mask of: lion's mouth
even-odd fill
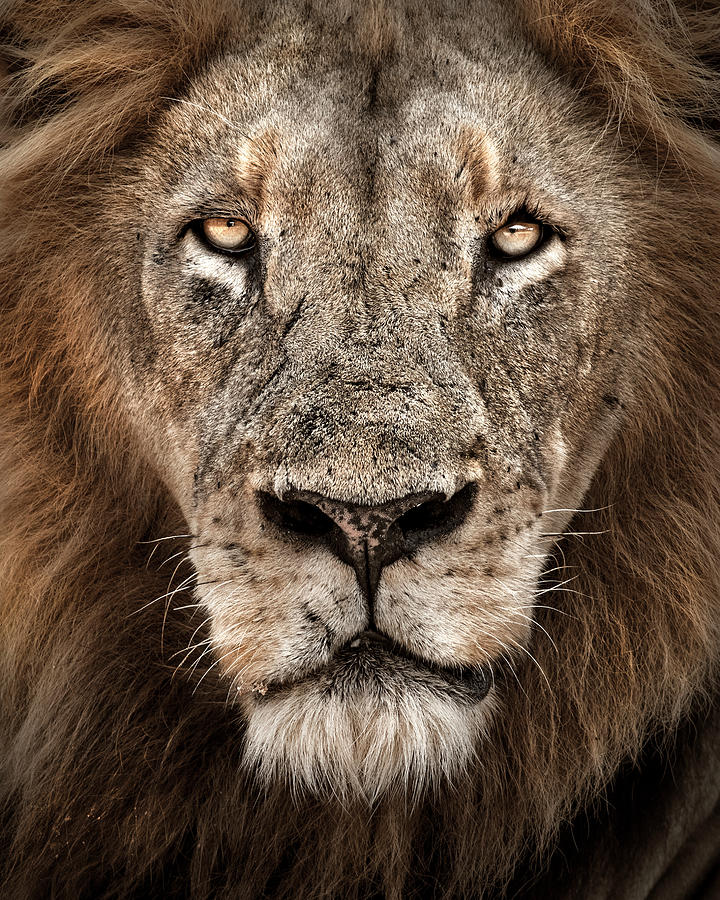
[[[488,666],[444,666],[423,658],[387,636],[372,630],[365,630],[348,641],[334,655],[330,662],[322,668],[297,679],[271,681],[258,689],[263,698],[310,679],[316,683],[319,681],[327,692],[343,694],[365,688],[381,695],[389,686],[396,692],[399,682],[421,683],[439,693],[447,693],[466,703],[477,703],[484,699],[493,684],[494,678]]]
[[[428,660],[414,653],[406,647],[379,632],[372,630],[365,630],[347,643],[339,653],[350,654],[354,652],[378,652],[401,661],[448,682],[449,686],[461,687],[472,692],[476,699],[480,700],[489,692],[492,682],[492,675],[488,667],[472,666],[444,666]]]

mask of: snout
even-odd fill
[[[267,492],[257,492],[257,502],[262,513],[277,529],[303,540],[310,549],[315,543],[324,546],[355,571],[359,586],[371,610],[381,575],[384,569],[403,557],[408,558],[417,548],[450,534],[466,520],[477,492],[476,484],[470,483],[449,497],[439,492],[428,490],[410,494],[376,505],[363,505],[332,498],[310,490],[290,491],[280,496]]]
[[[444,673],[484,670],[499,655],[511,653],[527,639],[529,595],[541,565],[534,508],[542,502],[530,478],[523,475],[522,443],[513,455],[485,452],[486,411],[470,385],[455,371],[394,385],[389,368],[372,391],[338,365],[334,375],[318,365],[300,378],[288,368],[275,389],[275,399],[260,411],[268,426],[228,428],[233,437],[196,493],[198,513],[192,528],[201,538],[191,554],[203,584],[200,594],[208,613],[219,666],[245,694],[256,686],[289,685],[352,671],[353,690],[363,690],[394,671],[393,679],[432,678],[439,691],[450,683]],[[371,648],[353,643],[367,632],[379,635],[388,645]],[[413,669],[413,661],[435,669]],[[222,459],[222,477],[214,479]]]

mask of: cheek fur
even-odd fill
[[[328,661],[333,651],[363,627],[367,615],[353,573],[330,555],[310,558],[275,547],[273,552],[254,561],[250,556],[241,568],[234,566],[220,550],[201,553],[199,582],[208,586],[198,588],[198,598],[210,615],[212,637],[221,670],[230,681],[232,690],[241,693],[272,681],[299,677],[306,671]],[[223,576],[221,581],[213,585],[210,573]]]

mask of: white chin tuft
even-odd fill
[[[349,689],[331,689],[323,678],[310,678],[292,685],[270,690],[265,696],[255,695],[244,700],[247,723],[244,763],[264,785],[281,780],[297,790],[342,798],[359,797],[371,803],[388,793],[401,793],[414,798],[442,784],[457,781],[470,767],[493,705],[492,693],[479,703],[448,690],[439,682],[392,678],[381,683],[373,680]]]

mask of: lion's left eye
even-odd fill
[[[236,253],[248,250],[254,246],[255,238],[253,233],[249,226],[244,220],[237,218],[226,218],[215,217],[202,220],[201,227],[204,238],[213,248],[227,252]]]
[[[493,247],[506,257],[518,258],[528,254],[540,244],[543,236],[543,227],[541,223],[530,220],[526,221],[516,220],[505,225],[492,234],[491,241]]]

